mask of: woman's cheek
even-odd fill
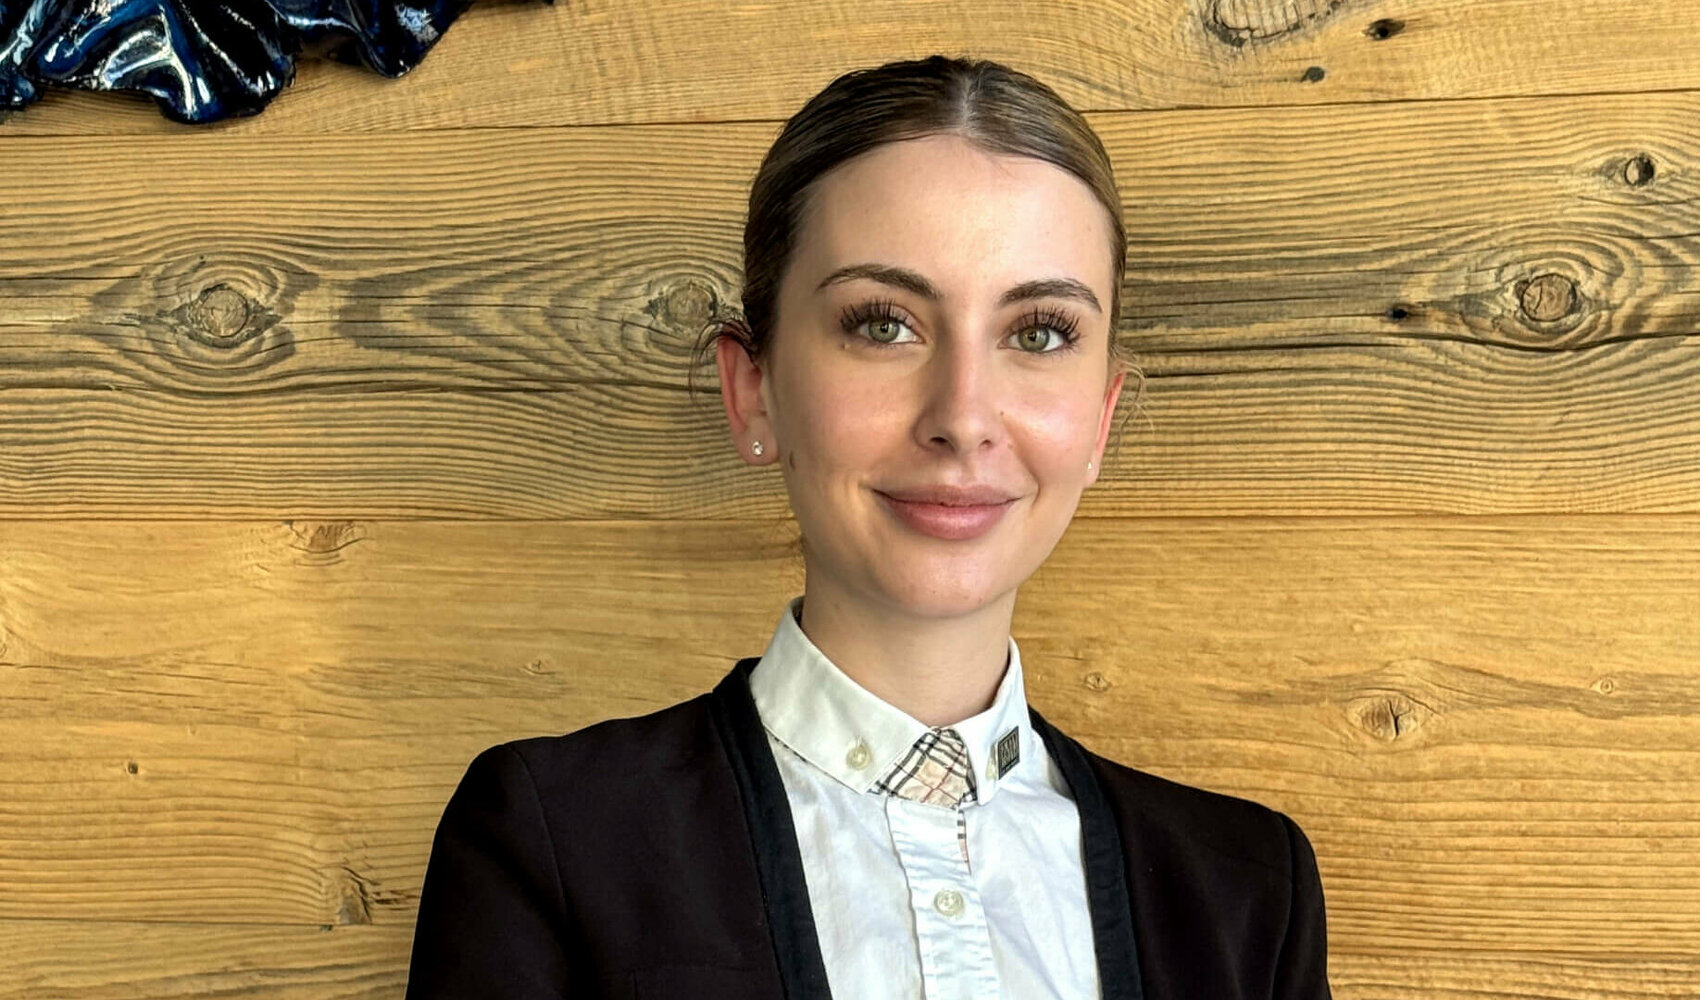
[[[1097,425],[1097,410],[1089,406],[1090,392],[1083,391],[1079,393],[1064,393],[1033,400],[1022,412],[1021,419],[1024,426],[1024,435],[1044,456],[1065,457],[1084,447],[1089,449],[1094,439]]]

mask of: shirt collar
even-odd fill
[[[929,727],[861,686],[821,652],[801,629],[799,619],[803,598],[800,594],[787,602],[764,652],[749,678],[751,692],[764,726],[772,735],[820,769],[859,792],[868,792]],[[989,800],[999,783],[1032,773],[1032,735],[1018,646],[1011,635],[1006,668],[991,707],[954,725],[967,746],[979,803]],[[1000,772],[995,763],[1001,741],[1005,761],[1013,749],[1020,755]]]

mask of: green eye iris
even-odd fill
[[[891,343],[895,341],[903,324],[897,319],[880,319],[869,321],[869,327],[871,338],[880,343]],[[880,332],[882,328],[889,330],[889,338]]]
[[[1017,336],[1018,342],[1025,341],[1021,346],[1025,347],[1030,344],[1034,347],[1033,353],[1041,353],[1045,352],[1051,331],[1049,327],[1035,326],[1020,332]],[[1034,340],[1030,335],[1037,334],[1038,338]]]

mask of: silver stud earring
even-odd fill
[[[1093,462],[1089,459],[1085,466],[1089,472],[1092,468]]]
[[[763,448],[761,443],[759,440],[753,442],[751,448],[754,455],[759,456],[763,454]]]

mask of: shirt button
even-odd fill
[[[943,889],[936,894],[934,904],[936,909],[945,916],[955,916],[962,911],[964,904],[963,895],[952,889]]]
[[[859,770],[866,768],[871,762],[871,752],[865,742],[858,741],[856,745],[848,752],[846,759],[849,766],[854,769]]]

